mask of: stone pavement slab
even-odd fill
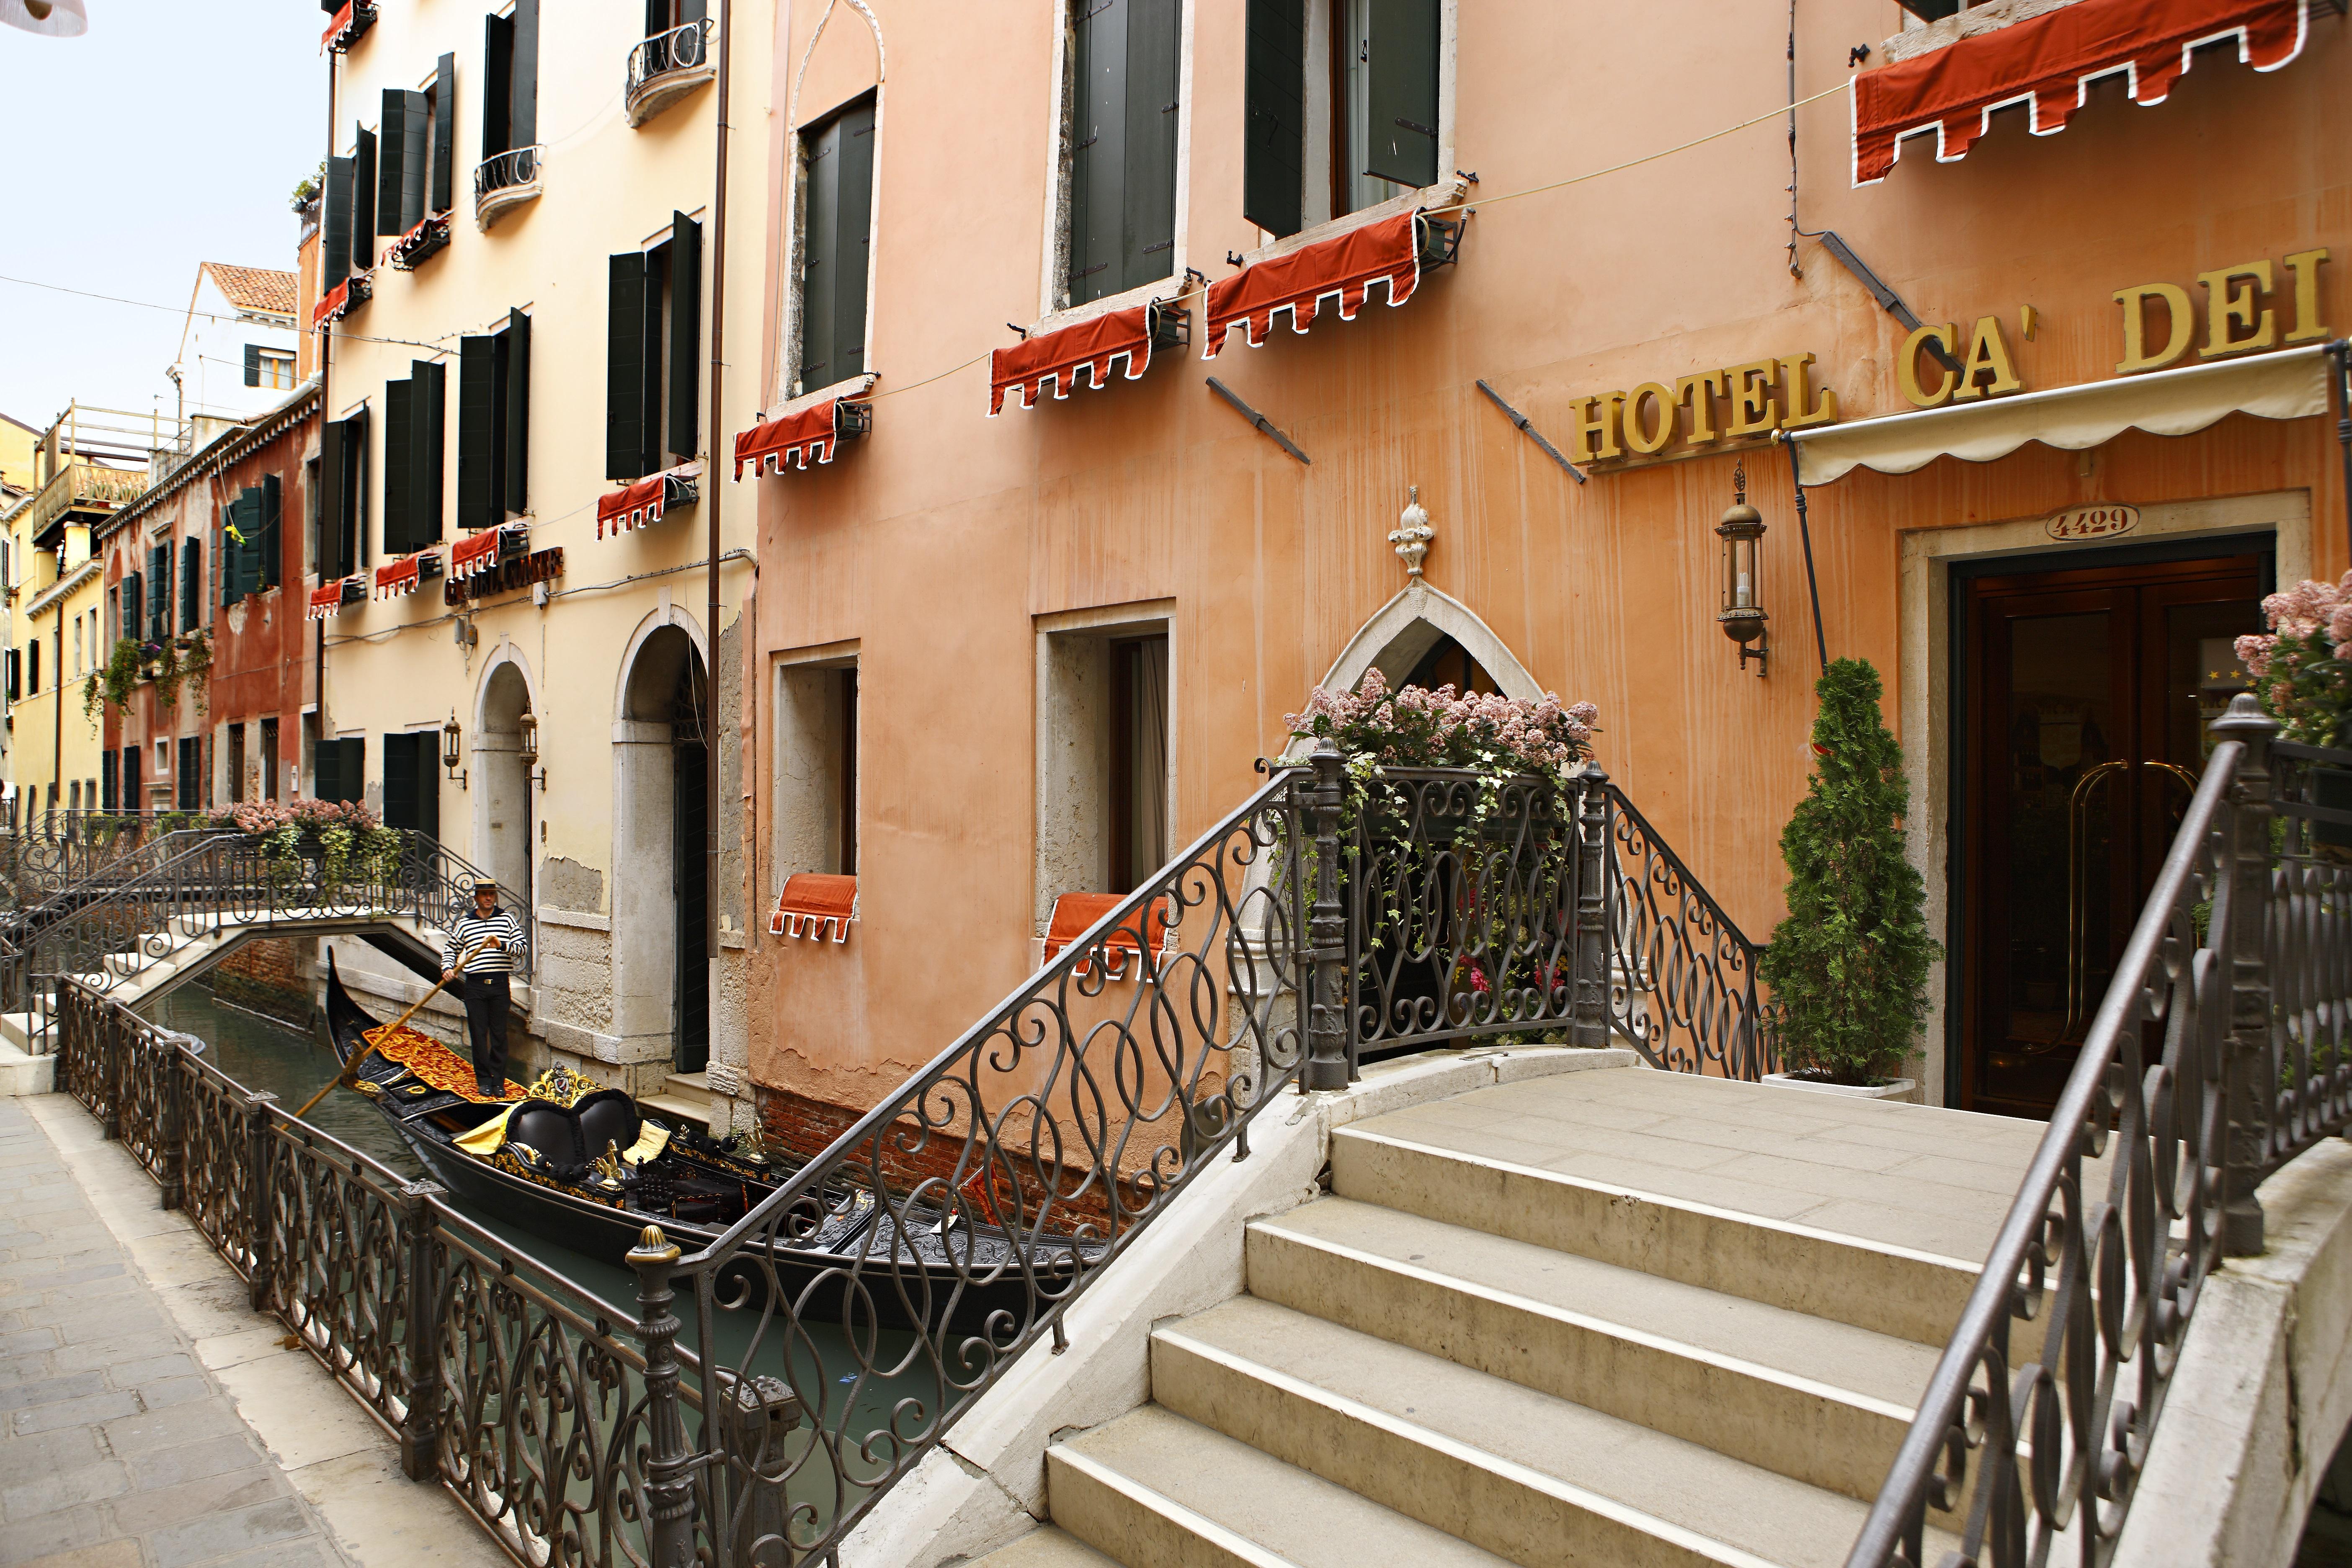
[[[501,1568],[509,1562],[442,1487],[406,1480],[394,1442],[307,1352],[286,1347],[284,1325],[245,1306],[243,1287],[184,1215],[163,1210],[153,1180],[67,1095],[0,1099],[0,1183],[9,1193],[0,1221],[0,1568],[408,1568],[412,1564]]]

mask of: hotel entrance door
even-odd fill
[[[1955,700],[1959,784],[1952,890],[1958,904],[1954,1103],[1969,1110],[2044,1118],[2054,1105],[2211,746],[2206,728],[2245,681],[2230,647],[2236,635],[2261,629],[2259,601],[2270,585],[2269,538],[2257,552],[2149,562],[2142,552],[2105,552],[2113,564],[1956,578],[1955,616],[1963,689]]]

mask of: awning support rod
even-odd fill
[[[1260,414],[1240,398],[1215,377],[1208,377],[1206,383],[1209,388],[1234,408],[1300,463],[1311,466],[1311,459],[1264,416]]]
[[[1475,381],[1476,387],[1501,410],[1521,432],[1528,437],[1580,485],[1588,482],[1587,476],[1580,470],[1520,413],[1494,390],[1485,379]]]
[[[1807,497],[1801,476],[1799,445],[1776,432],[1774,438],[1782,441],[1788,450],[1805,563],[1806,574],[1817,646],[1817,654],[1822,672],[1826,674],[1827,656],[1815,565],[1810,533]]]

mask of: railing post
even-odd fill
[[[442,1388],[438,1360],[444,1298],[434,1244],[434,1202],[446,1189],[429,1181],[404,1184],[401,1190],[407,1246],[405,1305],[409,1372],[408,1401],[399,1441],[402,1472],[414,1482],[436,1479],[438,1434],[441,1426]]]
[[[2280,726],[2258,708],[2251,693],[2234,697],[2226,714],[2209,727],[2217,741],[2236,740],[2246,746],[2232,785],[2222,850],[2221,871],[2228,879],[2229,952],[2231,994],[2230,1036],[2223,1068],[2228,1124],[2222,1196],[2221,1240],[2224,1256],[2258,1256],[2264,1246],[2264,1215],[2255,1192],[2269,1170],[2272,1130],[2269,1109],[2276,1092],[2273,1056],[2273,1008],[2265,951],[2273,879],[2270,839],[2271,743]]]
[[[159,1145],[158,1180],[161,1190],[161,1208],[167,1210],[182,1207],[184,1195],[184,1074],[188,1066],[184,1051],[175,1040],[167,1040],[163,1047],[167,1054],[158,1092],[160,1100],[157,1135]]]
[[[1318,742],[1309,758],[1317,776],[1311,797],[1315,848],[1315,882],[1308,935],[1312,957],[1312,990],[1309,1001],[1308,1055],[1303,1079],[1307,1089],[1340,1089],[1349,1082],[1349,1042],[1353,1011],[1348,994],[1346,916],[1342,902],[1339,830],[1345,767],[1344,756],[1328,741]]]
[[[1605,884],[1605,857],[1608,826],[1608,774],[1596,765],[1590,765],[1582,775],[1575,824],[1577,838],[1575,939],[1570,1041],[1578,1047],[1603,1047],[1609,1043],[1608,992],[1607,889]]]
[[[246,1215],[251,1271],[248,1282],[248,1304],[256,1312],[268,1310],[274,1243],[268,1200],[268,1169],[273,1131],[270,1108],[278,1102],[275,1094],[263,1091],[247,1094],[245,1100],[247,1152],[243,1204]]]
[[[654,1568],[693,1568],[695,1562],[692,1458],[687,1444],[679,1392],[680,1369],[674,1341],[681,1324],[670,1310],[675,1299],[669,1274],[680,1257],[679,1247],[667,1240],[658,1226],[648,1225],[626,1260],[637,1276],[640,1320],[635,1328],[645,1356],[649,1452],[646,1464],[650,1558]]]
[[[119,1141],[121,1135],[121,1106],[124,1079],[121,1042],[123,1027],[110,1011],[102,1013],[94,1006],[85,1006],[84,1012],[95,1016],[94,1037],[100,1042],[98,1078],[104,1084],[105,1111],[102,1120],[102,1138],[107,1141]],[[61,975],[55,981],[51,1017],[61,1025],[68,1003],[67,980]]]

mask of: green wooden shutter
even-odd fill
[[[867,307],[868,260],[870,250],[876,110],[870,100],[841,115],[838,217],[835,251],[834,340],[837,380],[863,374]]]
[[[131,573],[124,577],[121,593],[122,616],[121,634],[123,638],[139,641],[143,636],[144,609],[143,579],[140,573]]]
[[[652,473],[664,467],[661,411],[663,406],[664,377],[665,283],[670,247],[666,244],[646,254],[645,296],[641,324],[640,435],[639,473]]]
[[[801,392],[837,380],[835,344],[837,238],[840,229],[841,119],[837,118],[805,134],[804,215],[801,281],[801,341],[797,379]]]
[[[398,88],[382,90],[374,234],[396,236],[405,231],[401,217],[409,141],[407,131],[410,100],[422,96]]]
[[[122,748],[122,765],[123,811],[135,813],[144,808],[142,784],[142,748],[132,745]]]
[[[446,213],[453,206],[455,136],[454,121],[457,87],[453,52],[438,56],[433,96],[430,183],[428,213]]]
[[[412,383],[405,380],[386,383],[383,447],[383,508],[381,545],[385,555],[406,553],[411,510],[410,495],[414,473],[412,431]]]
[[[429,731],[412,736],[415,785],[416,828],[428,837],[437,840],[439,836],[438,801],[440,779],[437,758],[438,733]]]
[[[510,148],[529,147],[537,142],[536,128],[539,0],[516,0],[511,15],[514,27],[511,81],[509,106],[509,144]]]
[[[643,381],[646,355],[644,334],[646,259],[642,252],[625,252],[609,257],[605,478],[628,480],[642,477],[644,437]]]
[[[351,159],[331,157],[328,161],[321,216],[322,291],[330,291],[350,275],[352,268],[353,210],[353,166]]]
[[[277,474],[266,474],[257,493],[257,513],[259,521],[259,539],[256,569],[257,590],[278,587],[282,582],[283,527],[281,480]]]
[[[342,739],[339,743],[341,754],[339,769],[339,777],[343,793],[341,798],[346,802],[360,802],[365,799],[365,741],[363,735]]]
[[[1305,58],[1305,0],[1248,0],[1244,74],[1244,217],[1252,224],[1278,237],[1297,232],[1304,226]]]
[[[1171,275],[1173,269],[1177,128],[1181,110],[1178,100],[1181,0],[1122,0],[1130,9],[1126,37],[1128,71],[1126,157],[1122,179],[1122,220],[1118,289],[1132,289]]]
[[[203,608],[202,584],[202,541],[191,535],[184,539],[180,544],[182,580],[180,630],[184,633],[194,632],[201,626]]]
[[[109,750],[101,753],[101,788],[100,809],[107,812],[113,812],[119,809],[120,791],[120,758],[114,751]],[[13,675],[11,685],[13,696]],[[13,660],[13,651],[9,657]]]
[[[530,318],[519,310],[510,310],[506,331],[499,335],[501,354],[499,365],[503,380],[503,436],[506,447],[502,462],[503,511],[517,514],[528,510],[529,394],[530,353]]]
[[[161,642],[169,635],[173,556],[171,544],[167,542],[150,547],[148,560],[148,580],[152,585],[149,603],[144,634],[149,641]]]
[[[514,65],[515,25],[512,16],[487,16],[484,57],[481,158],[486,162],[510,149],[509,140]]]
[[[1438,175],[1438,91],[1439,0],[1370,0],[1370,37],[1368,139],[1364,173],[1415,188],[1434,184]]]
[[[373,263],[378,166],[378,142],[374,132],[355,127],[355,154],[352,161],[353,195],[350,226],[350,246],[355,270],[365,270]]]
[[[700,224],[674,210],[669,267],[668,381],[667,448],[680,459],[691,458],[700,449],[697,374],[699,364],[702,234]]]
[[[443,538],[445,460],[446,365],[436,362],[412,361],[412,448],[414,466],[409,499],[410,519],[404,544],[408,552],[421,549]]]
[[[201,805],[202,767],[200,742],[197,737],[182,737],[177,742],[175,787],[177,809],[184,812],[197,810]]]
[[[322,583],[346,574],[341,550],[345,479],[348,469],[346,454],[347,425],[341,421],[327,421],[321,426],[317,501],[319,520],[315,564]]]
[[[1076,89],[1073,98],[1069,299],[1075,305],[1118,291],[1124,207],[1121,186],[1126,160],[1128,64],[1127,33],[1133,8],[1132,0],[1087,0],[1076,26]]]
[[[383,821],[386,826],[397,828],[416,828],[416,775],[414,734],[388,733],[383,739]]]
[[[487,335],[460,338],[457,450],[457,527],[463,531],[492,527],[499,520],[499,506],[502,489],[499,469],[503,446],[499,427],[501,407],[497,383],[497,339]]]
[[[258,344],[244,344],[243,367],[243,384],[249,386],[259,386],[260,349]]]

